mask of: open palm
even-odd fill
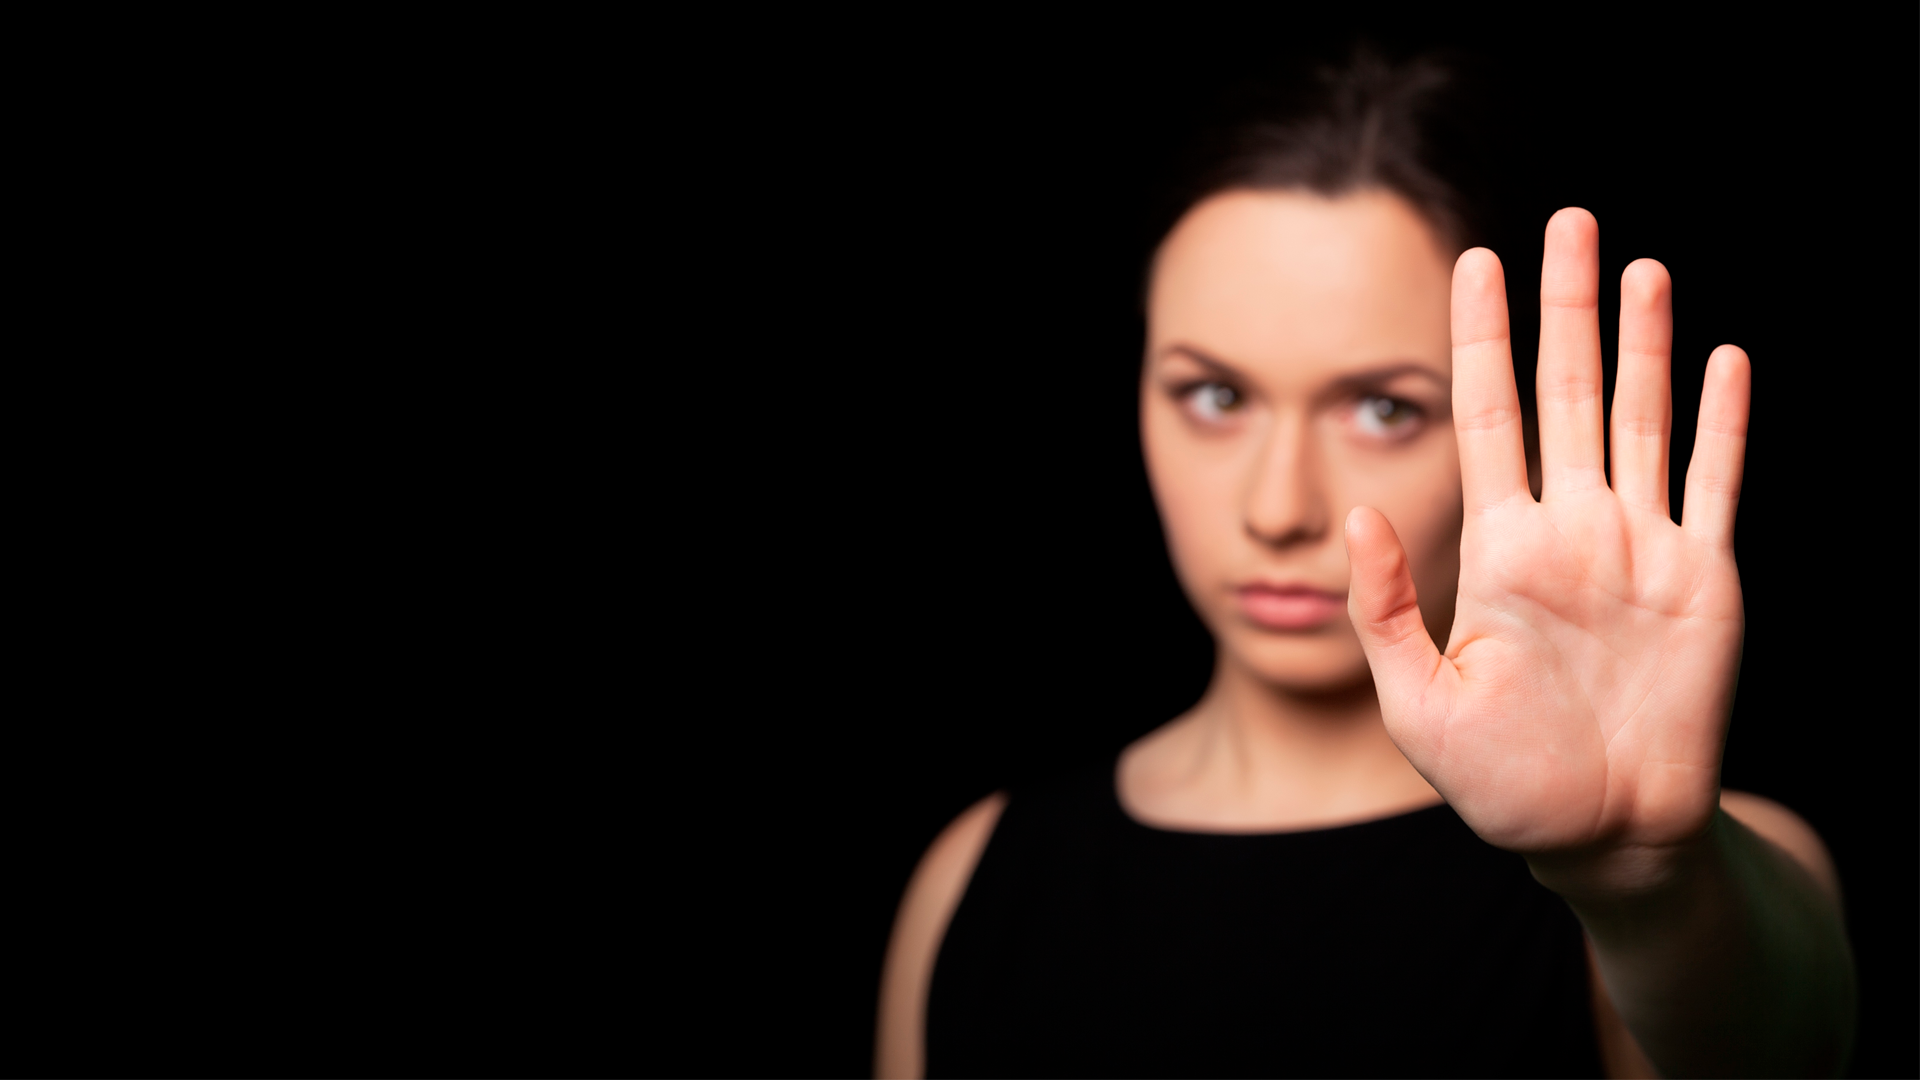
[[[1350,608],[1372,667],[1388,731],[1411,762],[1486,841],[1525,853],[1653,849],[1680,844],[1705,828],[1718,802],[1720,761],[1742,642],[1743,612],[1731,536],[1745,447],[1750,373],[1744,352],[1724,345],[1709,359],[1681,526],[1671,521],[1667,488],[1670,415],[1671,286],[1665,268],[1648,259],[1630,265],[1622,278],[1619,372],[1613,409],[1611,484],[1604,459],[1596,224],[1584,210],[1562,210],[1548,226],[1543,270],[1539,390],[1543,490],[1538,502],[1529,493],[1500,262],[1483,248],[1461,255],[1453,279],[1454,420],[1460,451],[1465,512],[1455,624],[1443,654],[1423,626],[1406,559],[1388,521],[1373,509],[1356,508],[1346,524],[1353,569]]]

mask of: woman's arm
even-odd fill
[[[1634,899],[1585,903],[1567,896],[1587,928],[1596,978],[1596,1019],[1608,1076],[1655,1076],[1650,1059],[1658,1058],[1672,1075],[1701,1075],[1734,1070],[1751,1074],[1784,1071],[1800,1075],[1833,1075],[1843,1069],[1855,1006],[1851,960],[1841,923],[1839,885],[1826,849],[1809,825],[1785,807],[1749,793],[1723,791],[1711,841],[1704,844],[1688,877],[1674,888]]]
[[[1465,508],[1455,625],[1443,653],[1425,633],[1405,556],[1388,521],[1365,507],[1349,515],[1350,607],[1373,671],[1388,731],[1411,762],[1484,840],[1524,855],[1541,881],[1564,896],[1586,926],[1611,1001],[1655,1066],[1665,1073],[1802,1074],[1840,1069],[1852,1033],[1852,967],[1825,852],[1797,817],[1746,796],[1744,815],[1721,811],[1720,766],[1744,633],[1744,609],[1731,541],[1744,461],[1752,369],[1742,350],[1722,345],[1708,361],[1681,523],[1673,522],[1666,488],[1670,416],[1671,280],[1658,262],[1635,261],[1622,278],[1619,362],[1610,440],[1603,439],[1597,225],[1586,211],[1562,210],[1547,227],[1538,391],[1543,485],[1537,502],[1528,490],[1501,267],[1490,251],[1467,251],[1455,266],[1453,399]]]
[[[910,880],[897,915],[883,969],[876,1045],[875,1074],[885,1080],[923,1077],[925,1070],[925,1014],[934,963],[947,927],[1006,803],[1005,793],[995,793],[964,812],[935,839]]]
[[[1778,802],[1739,792],[1720,792],[1720,807],[1726,816],[1787,857],[1798,871],[1788,871],[1789,883],[1768,890],[1769,896],[1805,896],[1806,876],[1821,896],[1813,898],[1821,905],[1839,906],[1839,883],[1832,858],[1810,825]],[[1659,1076],[1614,1001],[1617,996],[1633,1007],[1637,1000],[1647,1006],[1647,996],[1633,982],[1655,982],[1655,986],[1673,986],[1681,980],[1660,974],[1658,965],[1639,965],[1610,951],[1606,962],[1590,937],[1587,956],[1594,967],[1594,1018],[1608,1080],[1657,1080]],[[1850,970],[1825,972],[1844,976],[1820,992],[1820,971],[1802,984],[1811,992],[1812,1007],[1844,1007],[1837,1030],[1853,1029],[1853,981]],[[1660,1020],[1689,1015],[1684,1004],[1659,1010],[1662,1016],[1639,1020],[1638,1030],[1655,1041]],[[1732,1061],[1696,1064],[1685,1072],[1748,1072]],[[1837,1066],[1814,1053],[1811,1072],[1837,1072]],[[1628,967],[1612,979],[1618,988],[1610,988],[1601,974],[1603,963],[1612,969]],[[1663,1047],[1663,1058],[1685,1055],[1690,1039],[1675,1047]],[[1764,1053],[1768,1041],[1764,1036],[1740,1041]],[[1673,957],[1686,968],[1699,969],[1701,960]],[[1825,955],[1845,955],[1845,939]],[[1683,942],[1700,942],[1700,934],[1679,934]]]

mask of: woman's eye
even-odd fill
[[[1423,414],[1418,407],[1404,401],[1380,395],[1370,395],[1361,399],[1356,410],[1356,422],[1360,429],[1370,435],[1388,438],[1400,437],[1409,434],[1416,429]]]
[[[1224,384],[1210,382],[1197,385],[1185,393],[1190,408],[1202,419],[1211,422],[1217,422],[1225,419],[1225,414],[1238,409],[1243,404],[1243,398],[1237,390]]]

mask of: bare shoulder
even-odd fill
[[[1834,864],[1825,844],[1814,829],[1795,812],[1775,801],[1746,792],[1722,790],[1720,806],[1730,816],[1763,838],[1787,852],[1810,873],[1817,883],[1837,900],[1840,896],[1840,884]]]
[[[960,814],[932,843],[910,879],[896,917],[883,970],[876,1049],[876,1075],[883,1077],[918,1077],[924,1075],[924,1020],[933,964],[948,925],[1007,802],[1005,793],[995,793]]]

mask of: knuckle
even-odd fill
[[[1542,379],[1539,384],[1539,394],[1543,401],[1568,405],[1586,405],[1598,400],[1601,394],[1598,380],[1574,376],[1564,376],[1548,380]]]
[[[1739,477],[1721,473],[1708,473],[1698,478],[1695,482],[1697,489],[1704,494],[1726,497],[1738,495],[1741,486]]]
[[[1624,437],[1655,439],[1665,440],[1670,435],[1670,423],[1664,418],[1636,417],[1616,417],[1615,424],[1616,433]]]
[[[1492,405],[1460,414],[1455,419],[1456,429],[1470,431],[1483,431],[1502,428],[1520,422],[1520,412],[1516,406]]]

